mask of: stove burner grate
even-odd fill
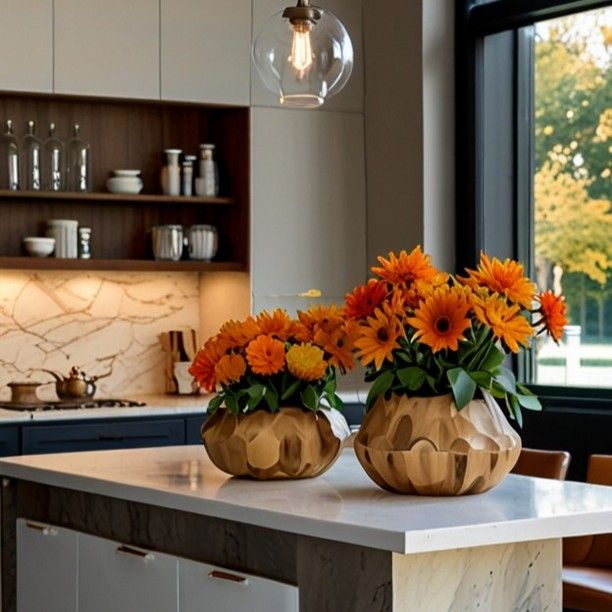
[[[43,401],[27,403],[0,402],[0,408],[9,410],[28,411],[71,410],[123,407],[141,407],[146,405],[145,403],[122,399],[77,399],[73,400],[51,401]]]

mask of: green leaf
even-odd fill
[[[447,372],[447,377],[450,383],[456,406],[459,411],[472,400],[477,387],[476,383],[467,373],[463,368],[453,368]]]
[[[270,411],[274,412],[278,411],[279,407],[278,400],[278,396],[276,392],[268,390],[264,396],[265,401]]]
[[[396,374],[402,385],[411,390],[417,390],[425,383],[426,377],[426,372],[420,368],[412,366],[413,367],[408,367],[397,370]]]
[[[327,381],[323,389],[323,391],[327,394],[335,394],[337,386],[335,378],[331,378],[331,379]]]
[[[301,380],[297,380],[292,383],[282,392],[281,396],[281,400],[284,401],[288,399],[296,393],[301,383]]]
[[[394,374],[391,370],[384,370],[374,381],[369,391],[366,401],[366,410],[369,410],[378,397],[383,394],[388,390],[389,390],[393,382]]]
[[[479,370],[493,371],[497,368],[503,363],[505,358],[505,354],[496,347],[492,345],[488,353],[483,361],[479,366]]]
[[[517,391],[516,388],[516,379],[513,373],[509,370],[505,368],[500,367],[495,371],[494,375],[494,379],[497,384],[508,393],[515,395]]]
[[[512,409],[513,413],[520,428],[522,428],[523,424],[522,412],[521,411],[519,401],[516,396],[512,395],[509,396]]]
[[[489,372],[477,371],[473,372],[468,372],[469,375],[474,381],[478,386],[483,387],[487,389],[491,386],[492,376]]]
[[[525,385],[518,383],[517,384],[517,389],[520,390],[523,395],[531,396],[535,396],[535,394],[528,389]]]
[[[222,404],[224,400],[224,398],[223,394],[218,394],[210,400],[208,405],[207,412],[211,414],[215,412]]]
[[[265,395],[266,389],[264,385],[258,383],[253,385],[246,389],[246,391],[250,398],[261,398]]]
[[[529,395],[517,394],[516,397],[520,405],[527,409],[535,411],[542,411],[542,406],[540,402],[535,395]]]
[[[225,403],[227,407],[230,412],[236,415],[240,414],[240,408],[237,399],[232,395],[226,395],[225,399]]]
[[[301,398],[304,406],[311,410],[316,411],[319,406],[320,399],[319,395],[315,389],[312,385],[307,385],[303,392],[301,394]]]

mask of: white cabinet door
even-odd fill
[[[179,564],[179,612],[228,612],[299,612],[298,587],[267,579],[216,567],[202,563],[180,559]]]
[[[248,105],[250,98],[250,58],[251,0],[161,0],[161,99],[226,104]]]
[[[0,38],[0,90],[8,90],[51,93],[53,85],[53,0],[0,0],[0,13],[2,21],[2,34]]]
[[[117,97],[159,99],[159,0],[55,0],[55,93]]]
[[[361,3],[354,0],[326,0],[322,2],[315,2],[311,4],[322,5],[324,9],[330,11],[341,20],[348,32],[353,44],[354,54],[354,63],[352,75],[342,91],[327,100],[323,108],[335,110],[354,111],[362,111],[364,107],[364,57],[362,39],[362,8]],[[264,23],[274,14],[295,2],[280,3],[276,0],[253,0],[253,30],[252,35],[254,40]],[[251,100],[253,105],[260,106],[281,106],[278,97],[266,89],[261,80],[254,65],[252,65],[252,83]]]
[[[17,519],[17,612],[38,612],[43,610],[69,612],[77,611],[77,532],[42,524],[33,521]]]
[[[177,561],[176,557],[144,550],[86,534],[79,534],[79,547],[78,607],[81,612],[132,612],[140,610],[148,612],[171,612],[177,610],[178,600]]]
[[[341,113],[322,110],[305,112],[280,109],[253,108],[251,112],[252,150],[252,206],[251,225],[253,304],[255,311],[281,305],[290,310],[305,306],[304,301],[288,297],[311,288],[321,289],[325,298],[341,302],[346,292],[366,279],[366,245],[365,186],[363,117],[358,113]]]

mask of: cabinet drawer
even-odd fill
[[[298,587],[232,570],[225,569],[194,561],[179,559],[179,608],[181,612],[199,612],[204,609],[208,612],[225,612],[229,610],[237,612],[298,612],[299,606]]]
[[[98,423],[94,424],[88,423],[64,425],[30,426],[22,430],[22,454],[33,454],[95,450],[180,445],[185,443],[185,427],[182,419],[169,419],[150,422],[142,421]]]
[[[197,416],[188,417],[185,419],[186,427],[186,444],[190,445],[202,443],[201,433],[201,428],[207,416],[203,415],[199,415]]]
[[[19,431],[18,427],[0,427],[0,456],[10,456],[19,454]]]
[[[136,611],[157,612],[172,612],[177,610],[177,558],[171,556],[125,545],[105,539],[84,534],[79,534],[78,543],[79,572],[78,579],[78,609],[87,612],[132,612]]]

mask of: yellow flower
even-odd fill
[[[388,281],[394,284],[400,284],[404,283],[408,286],[417,280],[422,280],[430,283],[434,283],[441,273],[430,263],[430,257],[422,253],[420,245],[408,253],[404,250],[400,251],[399,258],[394,252],[389,252],[389,260],[379,255],[378,260],[381,265],[379,268],[375,266],[371,268],[372,272],[377,275],[380,279]]]
[[[472,325],[467,317],[470,306],[464,291],[446,286],[435,290],[425,299],[415,311],[415,316],[406,321],[417,330],[413,338],[431,347],[434,353],[443,349],[458,350],[458,341],[464,339],[463,332]]]
[[[364,367],[373,361],[378,371],[385,360],[393,361],[393,350],[399,348],[398,339],[404,335],[403,328],[395,315],[387,305],[383,305],[383,309],[376,308],[373,316],[367,317],[367,323],[359,326],[359,336],[354,344],[359,350],[357,354]]]
[[[289,372],[299,379],[306,381],[314,381],[322,378],[325,374],[327,368],[327,364],[324,359],[324,352],[319,348],[308,343],[301,344],[292,346],[288,351],[286,357],[287,365]]]

